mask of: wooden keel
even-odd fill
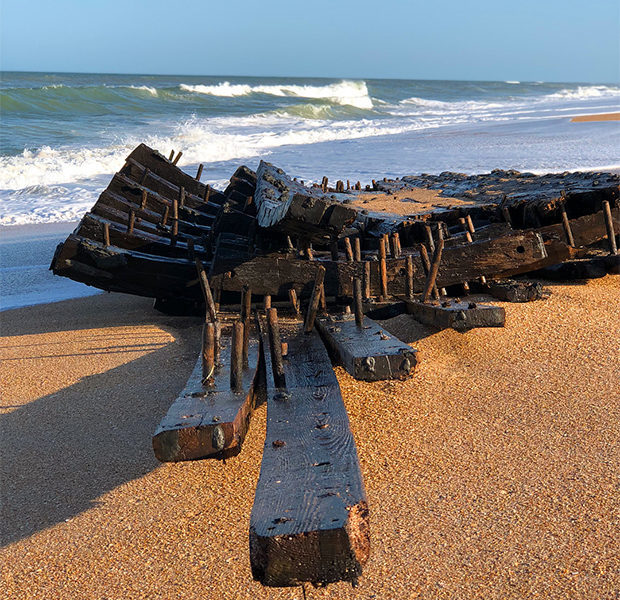
[[[300,322],[281,322],[281,328],[288,347],[284,368],[285,388],[275,388],[272,372],[270,347],[263,320],[263,336],[267,377],[267,427],[263,459],[250,521],[250,557],[253,578],[267,586],[293,586],[309,582],[317,585],[340,581],[356,582],[369,555],[370,544],[367,502],[356,449],[340,390],[326,351],[317,332],[305,333]]]
[[[475,328],[486,327],[503,327],[505,323],[505,308],[484,304],[461,302],[447,302],[430,304],[422,302],[405,300],[406,311],[421,323],[442,329],[451,328],[457,331],[462,332]]]
[[[413,374],[417,361],[417,351],[387,332],[374,321],[367,317],[363,317],[363,324],[360,328],[350,316],[318,318],[316,322],[317,328],[334,361],[343,366],[348,373],[358,380],[371,381],[394,379],[405,379]]]
[[[262,363],[259,359],[259,339],[250,339],[248,351],[249,365],[242,368],[238,391],[231,389],[231,327],[226,327],[222,335],[220,358],[211,382],[202,383],[203,364],[200,357],[184,389],[169,409],[153,436],[152,443],[156,458],[165,463],[204,458],[226,458],[238,454],[248,429],[252,412],[262,400],[258,384]]]

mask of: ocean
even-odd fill
[[[473,173],[502,168],[536,172],[620,168],[620,122],[570,122],[571,116],[619,111],[620,85],[575,83],[320,79],[32,73],[4,72],[0,82],[0,226],[77,221],[90,207],[133,148],[142,141],[167,155],[172,149],[184,152],[178,166],[192,173],[204,162],[203,181],[221,188],[240,163],[255,168],[262,157],[307,182],[319,181],[324,177],[369,183],[371,179],[417,173],[438,173],[446,170]],[[4,243],[0,279],[6,308],[6,269],[21,266],[8,261]],[[51,261],[51,255],[35,259],[41,264]],[[45,298],[45,289],[37,297]]]

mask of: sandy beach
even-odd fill
[[[616,121],[620,121],[620,113],[616,112],[617,113],[607,113],[587,115],[578,116],[571,119],[571,122],[593,122]]]
[[[419,350],[420,364],[414,377],[406,382],[360,383],[336,369],[357,442],[371,510],[372,551],[357,590],[346,584],[306,590],[307,598],[615,598],[620,585],[618,546],[619,467],[620,278],[611,275],[582,285],[550,285],[550,299],[527,304],[505,304],[507,316],[505,329],[438,332],[416,324],[403,314],[384,324]],[[248,524],[261,458],[266,408],[257,411],[241,454],[225,462],[204,461],[160,465],[152,455],[151,434],[191,371],[199,346],[197,319],[165,317],[153,311],[149,299],[107,294],[2,312],[2,392],[1,409],[2,536],[0,589],[3,598],[113,599],[144,598],[221,599],[302,598],[301,588],[267,589],[251,581],[248,552]]]

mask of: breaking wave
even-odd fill
[[[306,85],[260,85],[234,84],[227,81],[214,85],[194,85],[180,84],[180,89],[190,92],[216,96],[231,97],[255,94],[264,94],[283,97],[287,96],[318,99],[324,99],[336,104],[349,105],[362,109],[373,109],[373,103],[370,97],[366,83],[362,81],[346,81],[322,86]]]

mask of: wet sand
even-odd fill
[[[421,362],[414,377],[406,382],[359,383],[337,368],[359,452],[371,510],[372,551],[357,590],[344,583],[306,591],[308,598],[404,599],[409,598],[614,598],[620,586],[619,526],[620,414],[620,276],[610,276],[582,285],[550,285],[550,299],[528,304],[508,304],[505,329],[436,332],[400,315],[385,325],[418,349]],[[225,462],[204,461],[159,465],[152,454],[150,436],[188,376],[200,346],[196,319],[166,317],[154,312],[148,299],[107,294],[2,313],[0,443],[1,502],[0,597],[11,599],[275,599],[302,598],[301,588],[265,589],[251,580],[248,553],[248,523],[260,464],[265,422],[265,407],[255,414],[242,454]]]

